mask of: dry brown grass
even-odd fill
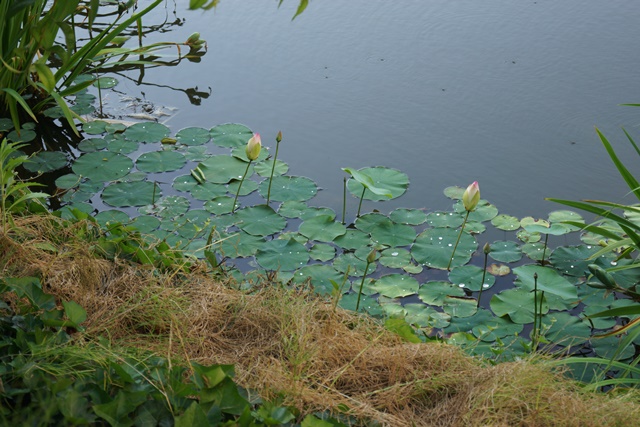
[[[117,344],[151,350],[175,359],[195,360],[201,363],[230,363],[236,366],[237,382],[260,393],[264,398],[284,397],[284,404],[296,406],[303,414],[315,411],[346,412],[364,420],[369,419],[390,426],[634,426],[640,418],[640,406],[637,394],[618,397],[585,392],[540,362],[526,361],[487,366],[465,355],[455,347],[443,344],[408,344],[369,318],[339,309],[334,312],[331,304],[307,291],[278,289],[267,284],[251,293],[236,291],[226,283],[211,279],[203,270],[186,275],[176,272],[162,273],[127,263],[96,258],[90,239],[82,241],[75,236],[86,226],[74,225],[62,230],[55,220],[33,217],[16,221],[19,226],[8,234],[0,233],[0,276],[36,275],[42,278],[45,290],[64,300],[74,300],[87,309],[86,333],[88,337],[108,336]]]

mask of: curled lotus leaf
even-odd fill
[[[213,183],[224,184],[228,183],[232,180],[241,180],[247,169],[247,163],[234,157],[226,155],[217,155],[209,158],[199,164],[196,168],[201,173],[204,180]],[[251,165],[247,174],[247,178],[251,176],[253,172]]]
[[[409,185],[409,180],[407,175],[395,169],[377,166],[379,167],[360,168],[357,172],[363,173],[372,179],[374,188],[385,190],[383,195],[376,194],[367,188],[364,193],[364,199],[377,201],[393,199],[399,197],[405,193]],[[355,179],[348,179],[347,187],[354,196],[360,198],[365,187]],[[391,197],[387,196],[391,193]]]

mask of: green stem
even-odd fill
[[[342,222],[343,226],[345,224],[346,204],[346,184],[347,180],[346,177],[343,177],[343,201],[342,218]]]
[[[238,188],[234,201],[232,209],[232,213],[234,213],[236,209],[236,205],[241,188],[244,181],[249,170],[249,168],[252,162],[250,159],[247,165],[247,167],[238,187]]]
[[[363,190],[362,195],[361,195],[359,204],[357,213],[357,217],[360,217],[360,213],[361,207],[363,200],[366,189],[367,188],[363,186]]]
[[[447,267],[447,271],[450,271],[450,269],[454,256],[462,234],[470,213],[470,211],[467,211],[467,212],[459,234],[452,253],[449,263]]]
[[[532,348],[533,350],[537,349],[538,329],[537,324],[538,316],[538,312],[537,289],[537,281],[538,277],[537,273],[534,273],[534,318],[533,329],[532,334],[533,332]]]
[[[366,276],[370,263],[368,260],[367,262],[364,274],[363,275],[358,294],[358,297],[355,311],[358,312],[363,287]]]
[[[483,273],[480,290],[477,303],[477,308],[479,308],[485,280],[486,274],[487,265],[488,255],[486,252],[484,255],[484,264]]]
[[[280,141],[275,141],[277,142],[275,154],[273,161],[273,163],[270,177],[269,181],[268,190],[267,201],[267,205],[269,205],[270,201],[270,195],[273,177],[277,159],[278,155],[279,145]]]
[[[546,252],[548,239],[549,233],[545,234],[545,238],[543,252],[541,261],[541,265],[545,266],[544,265],[544,260]]]

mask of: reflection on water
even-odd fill
[[[614,3],[537,1],[533,2],[413,1],[376,4],[364,0],[314,2],[309,9],[292,21],[298,2],[284,2],[279,10],[273,3],[223,2],[213,11],[188,11],[182,3],[168,2],[144,23],[153,29],[154,22],[172,23],[162,31],[145,33],[145,44],[166,38],[181,40],[198,30],[209,46],[199,63],[184,61],[179,66],[127,71],[116,90],[180,112],[168,121],[175,131],[188,126],[210,127],[225,122],[241,122],[262,134],[265,144],[273,146],[278,129],[284,133],[280,157],[291,165],[292,173],[308,176],[325,188],[311,203],[341,209],[342,167],[386,166],[404,170],[412,180],[408,193],[397,201],[366,207],[390,210],[399,206],[447,209],[449,201],[441,195],[444,187],[479,181],[485,196],[507,214],[543,216],[559,207],[543,201],[543,197],[624,199],[624,186],[598,141],[592,126],[597,125],[626,153],[622,124],[634,135],[639,110],[617,105],[640,100],[635,74],[640,58],[633,54],[640,30],[633,18],[640,4],[629,0]]]

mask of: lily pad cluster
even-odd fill
[[[588,286],[589,263],[609,267],[614,260],[611,253],[592,258],[599,248],[591,235],[581,235],[582,243],[550,249],[549,240],[578,231],[564,221],[581,222],[581,216],[571,211],[553,211],[547,219],[518,218],[501,213],[487,200],[481,200],[469,217],[454,255],[453,250],[466,212],[460,199],[464,189],[450,186],[443,192],[454,201],[451,211],[432,212],[403,208],[385,214],[378,212],[365,213],[344,225],[332,209],[309,205],[319,188],[310,178],[287,175],[289,165],[276,159],[269,206],[266,199],[273,162],[266,147],[251,165],[242,188],[239,209],[232,213],[234,196],[248,164],[244,147],[254,132],[241,124],[223,124],[209,129],[192,127],[180,130],[173,137],[170,129],[160,123],[140,123],[127,127],[99,121],[84,125],[90,136],[78,146],[82,153],[72,164],[72,173],[58,178],[55,185],[66,191],[62,197],[67,214],[74,208],[89,212],[99,205],[96,220],[106,228],[115,222],[133,225],[152,239],[163,240],[194,256],[203,258],[205,249],[212,250],[241,287],[250,288],[257,273],[266,272],[283,286],[311,286],[318,294],[329,295],[337,285],[343,284],[339,304],[346,309],[355,309],[359,289],[372,248],[376,250],[374,262],[368,268],[359,307],[374,316],[403,318],[425,336],[439,334],[482,355],[509,357],[527,350],[526,334],[534,320],[534,306],[542,313],[543,343],[573,351],[587,344],[600,356],[605,357],[611,349],[592,337],[595,331],[611,327],[617,319],[600,318],[593,322],[586,320],[587,314],[623,306],[629,302]],[[406,192],[410,181],[404,173],[383,166],[357,170],[345,168],[350,178],[346,185],[353,197],[383,202]],[[636,283],[640,277],[632,269],[615,273],[618,283]],[[40,165],[62,160],[45,153],[33,160],[33,168],[45,171]],[[488,227],[505,237],[490,242],[482,238]],[[486,271],[482,267],[484,254],[480,247],[487,242],[490,246]],[[213,235],[212,247],[207,248],[208,236]]]

